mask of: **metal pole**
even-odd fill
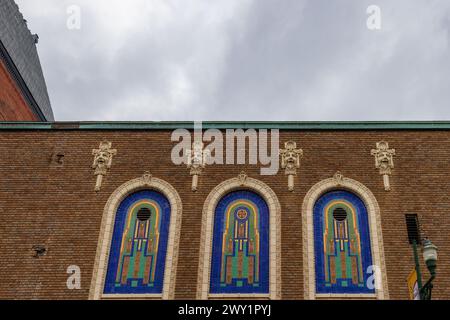
[[[413,248],[415,263],[415,267],[417,275],[417,282],[419,291],[420,299],[423,300],[422,293],[422,276],[421,276],[419,260],[417,249],[417,245],[416,240],[413,240]]]

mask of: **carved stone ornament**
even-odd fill
[[[337,185],[341,185],[343,181],[344,177],[342,173],[339,171],[335,173],[333,177],[336,182]]]
[[[393,157],[395,154],[395,149],[389,149],[389,144],[385,141],[381,141],[376,144],[376,149],[371,149],[371,153],[375,158],[375,167],[379,169],[379,173],[383,176],[384,187],[386,191],[392,190],[391,189],[389,177],[392,173],[392,169],[394,168],[394,164]]]
[[[281,168],[285,170],[285,175],[288,175],[288,187],[289,191],[294,191],[294,176],[297,175],[297,171],[300,167],[300,161],[303,157],[303,149],[297,149],[297,144],[293,141],[289,141],[285,143],[285,149],[280,149],[281,161]]]
[[[151,185],[152,179],[153,177],[149,171],[146,171],[141,178],[142,181],[144,185],[148,186]]]
[[[205,167],[207,163],[207,160],[210,155],[210,150],[206,149],[204,151],[204,146],[203,142],[199,141],[194,141],[192,145],[192,149],[187,151],[187,166],[190,171],[190,175],[192,175],[192,191],[197,191],[198,187],[198,178],[202,173],[202,171]]]
[[[244,186],[246,183],[248,176],[243,170],[238,176],[238,178],[240,182],[240,186]]]
[[[117,154],[117,150],[112,148],[112,143],[107,141],[100,142],[99,149],[92,149],[92,155],[94,155],[94,160],[92,166],[93,169],[95,169],[94,175],[98,176],[97,177],[95,188],[96,193],[101,190],[103,178],[107,173],[108,169],[111,168],[113,156]]]

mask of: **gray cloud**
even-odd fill
[[[32,31],[40,34],[39,51],[56,119],[61,120],[409,120],[435,120],[450,119],[450,92],[448,83],[450,79],[450,2],[446,0],[415,1],[401,0],[350,1],[304,0],[220,0],[215,1],[81,0],[16,0]],[[382,15],[382,30],[371,31],[366,28],[366,9],[371,4],[379,5]],[[72,4],[79,5],[82,11],[82,29],[75,31],[66,29],[67,7]]]

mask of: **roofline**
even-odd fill
[[[22,96],[35,116],[42,121],[46,121],[47,119],[34,97],[22,76],[16,65],[7,50],[2,41],[0,39],[0,58],[5,64],[11,75],[18,87],[20,92],[22,93]]]
[[[202,123],[202,129],[268,129],[291,130],[450,130],[450,121],[322,121],[237,121],[233,122],[221,121],[207,121]],[[0,122],[0,130],[107,130],[158,130],[191,129],[195,129],[195,122],[191,121],[134,122],[98,122],[84,121],[82,122]]]

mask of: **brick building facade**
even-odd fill
[[[450,299],[450,247],[448,243],[450,196],[449,171],[450,123],[206,123],[203,128],[232,129],[242,128],[265,129],[280,129],[279,147],[283,148],[288,141],[293,141],[304,152],[290,192],[284,167],[274,175],[261,175],[260,170],[263,165],[211,164],[201,170],[196,191],[191,190],[193,177],[186,164],[175,165],[170,157],[176,142],[171,141],[172,131],[178,127],[193,128],[193,123],[34,123],[0,124],[0,238],[0,297],[8,299],[69,299],[112,298],[103,292],[110,250],[115,250],[111,244],[111,236],[119,203],[134,192],[145,190],[158,190],[171,202],[173,231],[168,237],[165,276],[163,294],[147,297],[185,299],[228,297],[227,294],[210,295],[211,249],[215,246],[208,226],[221,199],[232,191],[250,191],[261,196],[268,206],[268,245],[269,258],[267,275],[270,289],[266,294],[243,294],[242,297],[297,299],[330,298],[357,298],[410,299],[406,280],[414,265],[413,253],[408,237],[405,215],[413,213],[418,215],[422,233],[431,239],[439,249],[437,275],[433,291],[433,299]],[[319,294],[315,291],[319,269],[315,268],[314,248],[318,246],[311,208],[323,194],[337,190],[351,193],[360,198],[367,210],[372,259],[382,270],[381,288],[370,294]],[[372,152],[380,141],[389,142],[389,148],[395,149],[394,166],[389,175],[389,189],[375,164]],[[111,164],[104,173],[99,191],[95,190],[98,173],[93,166],[94,154],[103,140],[112,144],[106,146],[115,150]],[[67,288],[68,267],[74,265],[81,269],[81,289],[71,290]],[[429,278],[426,266],[422,264],[423,278]],[[359,231],[362,240],[365,230]],[[142,296],[129,294],[130,298]]]
[[[36,47],[38,36],[32,34],[13,0],[0,0],[0,299],[381,299],[410,299],[407,279],[414,267],[411,239],[430,238],[439,249],[437,277],[434,282],[433,299],[450,299],[450,247],[448,243],[450,196],[449,171],[450,122],[343,123],[261,122],[230,123],[212,122],[203,124],[203,141],[195,140],[195,123],[158,122],[114,123],[55,123]],[[177,128],[189,135],[189,145],[182,150],[173,135]],[[224,147],[226,161],[208,162],[214,157],[217,161],[219,149],[210,150],[212,144]],[[419,220],[415,231],[405,220],[407,215]],[[421,262],[422,273],[428,278],[427,267]]]

